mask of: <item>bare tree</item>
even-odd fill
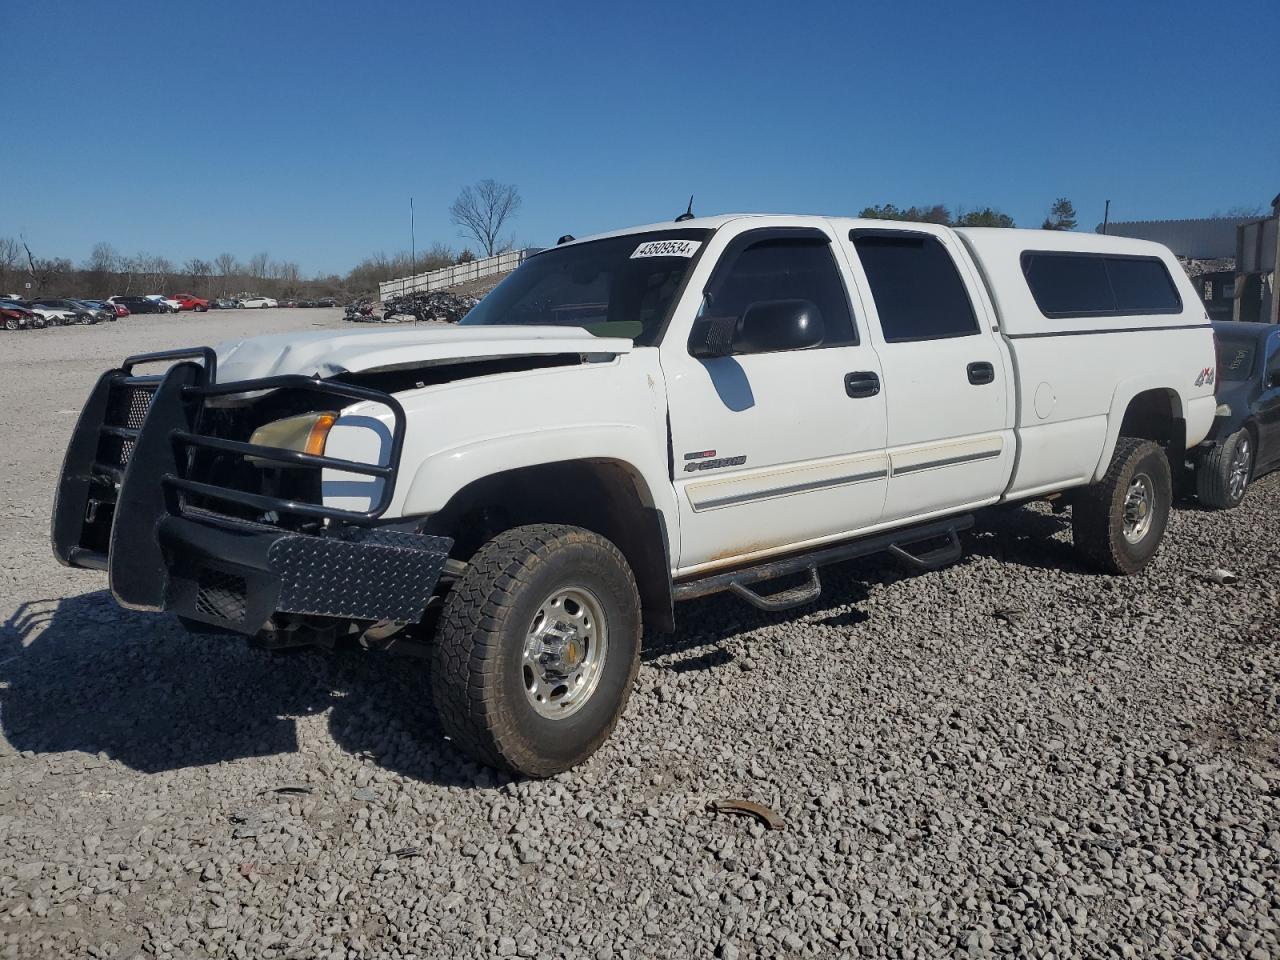
[[[301,278],[301,272],[299,267],[296,263],[285,261],[273,265],[273,276],[283,284],[285,295],[296,295]]]
[[[36,292],[41,294],[46,288],[55,284],[59,278],[72,272],[73,268],[71,261],[65,258],[35,258],[28,244],[23,237],[22,245],[27,261],[27,273]]]
[[[107,274],[115,271],[120,257],[109,242],[103,241],[94,245],[84,268],[88,272],[98,274]]]
[[[1251,218],[1253,217],[1262,218],[1265,214],[1265,208],[1260,204],[1246,204],[1233,206],[1228,208],[1224,211],[1215,211],[1213,217],[1221,217],[1237,219]]]
[[[250,258],[247,268],[247,272],[249,276],[256,280],[261,280],[268,277],[271,260],[269,254],[265,252],[261,252]]]
[[[224,252],[219,254],[214,261],[214,268],[219,276],[225,279],[237,274],[240,272],[240,266],[236,258],[233,254]]]
[[[108,296],[115,292],[107,290],[113,285],[114,275],[119,265],[120,257],[110,243],[103,241],[94,245],[88,258],[82,266],[82,286],[94,295]]]
[[[182,271],[189,279],[193,293],[203,285],[205,295],[208,295],[213,267],[210,263],[199,258],[190,258],[183,267]]]
[[[20,275],[20,267],[23,257],[21,244],[12,237],[0,237],[0,288],[0,293],[16,292],[8,289],[11,285],[10,281]]]
[[[209,276],[212,270],[212,266],[208,262],[198,258],[190,258],[183,267],[183,273],[195,280],[201,279]]]
[[[502,248],[500,236],[508,220],[513,217],[520,207],[521,198],[515,185],[497,183],[491,179],[483,179],[473,186],[464,187],[450,209],[451,222],[462,228],[459,236],[474,238],[485,252],[485,256],[492,256]]]

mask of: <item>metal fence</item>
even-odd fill
[[[524,248],[412,276],[379,283],[379,295],[381,300],[409,293],[431,291],[459,285],[491,276],[510,272],[520,265],[529,255],[536,252],[535,248]]]

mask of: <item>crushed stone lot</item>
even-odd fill
[[[459,759],[434,723],[423,661],[359,653],[271,655],[226,638],[188,636],[172,619],[118,609],[101,574],[60,568],[47,544],[54,477],[80,405],[99,372],[125,354],[313,325],[343,327],[339,310],[272,310],[129,318],[113,325],[0,335],[0,456],[6,480],[0,498],[0,957],[723,957],[1280,957],[1280,474],[1260,481],[1238,511],[1217,514],[1180,504],[1159,555],[1143,575],[1125,580],[1088,573],[1073,559],[1068,520],[1040,506],[989,512],[965,538],[966,559],[941,573],[909,575],[893,561],[857,561],[828,571],[823,599],[788,615],[766,615],[724,596],[683,606],[677,635],[648,638],[636,691],[613,738],[583,767],[543,782],[514,781]],[[784,819],[784,831],[706,808],[725,797],[760,800]],[[1240,579],[1219,584],[1206,571],[1228,568]]]

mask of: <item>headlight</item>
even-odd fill
[[[1216,406],[1215,415],[1218,417],[1223,417],[1230,416],[1232,412],[1230,406],[1226,404],[1220,404]]]
[[[265,424],[253,432],[250,439],[251,444],[296,451],[312,455],[323,455],[328,434],[338,418],[337,412],[325,411],[295,416]],[[251,456],[245,460],[260,466],[290,466]]]

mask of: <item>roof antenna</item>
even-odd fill
[[[557,241],[557,245],[561,245],[570,242],[574,241],[576,239],[573,235],[565,234],[560,237]]]
[[[688,206],[685,212],[678,216],[674,221],[678,223],[693,219],[695,218],[692,208],[693,195],[690,195]]]

